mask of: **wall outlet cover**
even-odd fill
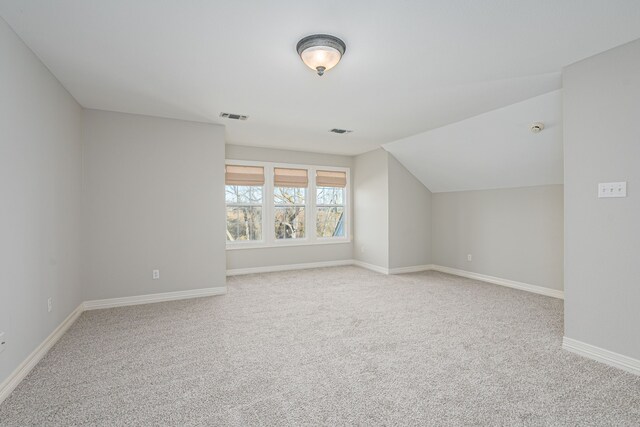
[[[612,182],[608,183],[598,183],[598,198],[611,198],[626,197],[627,195],[626,182]]]

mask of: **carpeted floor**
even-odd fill
[[[0,407],[0,425],[462,425],[640,425],[640,378],[561,350],[563,306],[559,300],[435,272],[385,276],[353,266],[233,277],[228,279],[228,295],[215,297],[86,312]]]

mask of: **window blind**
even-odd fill
[[[308,185],[308,174],[306,169],[277,168],[274,168],[274,186],[279,187],[285,187],[306,188]]]
[[[225,165],[225,184],[228,185],[253,186],[263,186],[265,181],[264,174],[264,168],[260,166],[251,166],[229,165]]]
[[[317,170],[316,173],[316,185],[319,187],[346,187],[346,172],[340,171],[327,171]]]

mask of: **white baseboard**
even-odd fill
[[[62,323],[34,350],[0,385],[0,402],[1,404],[47,353],[77,319],[83,311],[82,302],[76,309],[72,311]]]
[[[561,299],[564,299],[564,292],[562,291],[530,284],[481,274],[457,269],[438,265],[432,265],[430,269],[437,271],[482,281],[521,290],[543,295]]]
[[[562,347],[566,350],[582,356],[629,372],[640,376],[640,360],[626,356],[598,347],[573,339],[567,337],[563,337]]]
[[[409,273],[432,270],[446,273],[508,287],[539,294],[556,298],[564,299],[564,292],[562,291],[530,284],[457,269],[448,267],[430,264],[395,268],[388,268],[364,262],[359,260],[352,259],[350,260],[343,260],[323,262],[271,266],[227,270],[227,276],[295,270],[315,268],[354,265],[376,272],[387,275]]]
[[[562,291],[530,284],[467,271],[438,265],[429,264],[427,265],[414,266],[389,269],[389,274],[400,274],[432,270],[477,280],[530,292],[552,297],[562,299],[564,299],[564,292]]]
[[[405,267],[401,267],[393,268],[389,269],[389,274],[400,274],[418,272],[433,270],[434,265],[428,264],[426,265],[421,265]]]
[[[7,378],[0,385],[0,404],[6,399],[17,386],[29,373],[78,318],[83,311],[90,310],[168,301],[225,294],[227,287],[215,287],[210,288],[136,296],[120,298],[86,301],[80,304]]]
[[[372,271],[387,275],[390,273],[388,268],[379,266],[361,261],[359,260],[351,260],[352,265],[358,266]]]
[[[226,294],[227,289],[226,287],[216,287],[183,291],[169,292],[127,297],[116,298],[85,301],[83,304],[83,310],[91,310],[127,306],[153,303],[186,299]]]
[[[359,260],[349,259],[347,260],[342,260],[322,262],[306,263],[258,267],[227,270],[226,275],[231,276],[251,274],[276,272],[327,267],[354,265],[383,274],[396,274],[427,270],[429,266],[416,266],[399,268],[390,270],[390,269],[361,261]]]
[[[270,266],[247,268],[233,269],[227,270],[226,275],[231,276],[251,274],[262,273],[296,270],[318,268],[339,266],[352,265],[354,260],[346,259],[348,260],[340,260],[320,262],[306,263],[293,264]]]

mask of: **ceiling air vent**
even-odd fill
[[[338,134],[342,134],[354,132],[351,130],[341,129],[333,128],[335,129],[331,129],[329,132]]]
[[[223,113],[220,113],[220,117],[229,119],[238,120],[243,120],[243,121],[248,119],[248,117],[247,115],[243,115],[230,113],[221,112]]]

